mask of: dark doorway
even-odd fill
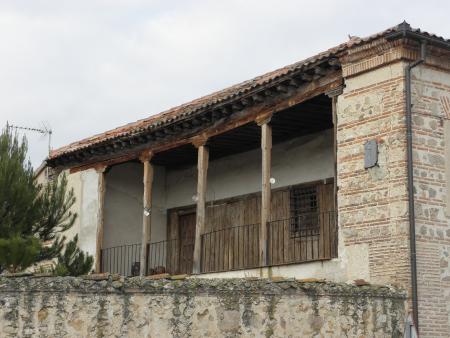
[[[196,213],[191,213],[187,214],[179,215],[179,220],[178,220],[180,236],[180,258],[179,273],[186,274],[191,274],[193,266],[193,258],[195,238],[196,218]]]

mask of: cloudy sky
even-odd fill
[[[0,0],[0,123],[32,127],[50,126],[53,130],[53,148],[145,117],[211,92],[307,57],[347,40],[348,34],[360,36],[369,35],[407,20],[411,25],[450,38],[450,1],[400,1],[390,0],[368,1],[354,0],[290,1],[238,0],[216,1],[84,0],[72,1]],[[27,133],[33,165],[38,166],[47,154],[47,139],[39,135]]]

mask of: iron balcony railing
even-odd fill
[[[187,273],[186,269],[180,271],[182,260],[180,262],[178,239],[155,242],[147,244],[146,253],[146,275],[166,273]],[[101,252],[101,272],[117,273],[126,276],[137,276],[140,272],[140,266],[141,244],[131,244],[102,249]]]
[[[186,273],[192,273],[192,266],[186,267],[183,266],[183,257],[180,256],[180,241],[177,239],[171,239],[147,244],[147,260],[146,275],[151,275],[165,273],[175,274]]]
[[[102,249],[101,252],[101,271],[104,272],[116,273],[124,276],[128,276],[139,275],[140,267],[141,244],[132,244],[128,245],[125,245]]]
[[[336,215],[334,211],[325,212],[303,213],[287,219],[268,222],[267,231],[267,264],[261,264],[259,257],[259,240],[260,224],[255,224],[231,227],[205,233],[201,235],[201,273],[219,272],[289,264],[329,259],[337,257],[337,230]],[[146,253],[146,274],[150,275],[163,273],[178,274],[191,274],[193,262],[193,246],[192,241],[180,241],[178,238],[147,244]],[[130,244],[101,250],[101,272],[117,273],[126,276],[139,275],[140,263],[141,244]]]

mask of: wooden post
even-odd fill
[[[101,253],[103,240],[104,218],[104,207],[105,185],[105,174],[106,166],[99,166],[95,168],[98,174],[98,203],[97,226],[96,248],[95,265],[95,269],[96,273],[101,273]]]
[[[206,206],[207,171],[208,170],[209,152],[208,148],[206,145],[206,140],[202,140],[201,142],[193,144],[198,148],[198,169],[197,192],[196,228],[194,248],[193,261],[193,274],[199,274],[201,271],[201,236],[204,231],[205,226]]]
[[[140,261],[140,276],[144,276],[146,274],[147,260],[147,245],[151,238],[151,225],[152,203],[152,190],[153,178],[154,174],[153,167],[151,163],[152,153],[148,152],[139,157],[141,161],[144,165],[144,170],[143,181],[144,185],[143,202],[143,218],[142,235],[142,239]]]
[[[337,156],[337,150],[338,152],[337,143],[337,104],[338,96],[343,93],[343,85],[342,85],[326,93],[327,96],[331,98],[332,102],[332,111],[333,133],[333,144],[334,166],[334,172],[333,203],[334,201],[333,210],[334,214],[330,216],[330,221],[333,221],[333,230],[335,231],[329,233],[330,249],[330,257],[337,257],[338,243],[337,244],[338,238],[337,230],[338,224],[338,196],[337,198],[338,191],[338,187]]]
[[[343,91],[343,85],[333,89],[326,93],[327,96],[331,98],[332,102],[332,112],[333,134],[333,144],[334,166],[334,211],[337,212],[337,103],[338,97]]]
[[[261,138],[262,160],[262,182],[261,195],[262,193],[261,202],[261,223],[259,237],[259,261],[261,266],[266,266],[268,263],[268,229],[267,225],[270,219],[271,205],[271,186],[270,182],[271,174],[271,162],[272,140],[272,128],[270,124],[271,115],[256,120],[261,129]]]
[[[332,100],[332,110],[333,132],[333,145],[334,167],[334,181],[333,183],[334,187],[333,192],[334,196],[333,201],[334,199],[334,211],[337,211],[337,126],[336,111],[337,101],[337,97],[336,95],[331,98]]]

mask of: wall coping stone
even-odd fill
[[[328,281],[306,281],[290,279],[284,281],[265,279],[250,280],[245,278],[218,279],[190,278],[179,280],[171,280],[165,279],[153,280],[143,277],[132,277],[115,279],[111,274],[107,280],[90,280],[79,277],[39,277],[35,276],[13,277],[0,276],[0,293],[23,292],[37,293],[42,292],[75,292],[80,293],[127,294],[140,293],[160,295],[169,294],[186,294],[196,295],[201,294],[212,295],[225,294],[248,295],[254,294],[265,295],[278,295],[301,294],[314,297],[324,296],[329,297],[364,297],[401,299],[406,300],[406,292],[393,286],[371,285],[357,285],[342,283],[336,283]]]

